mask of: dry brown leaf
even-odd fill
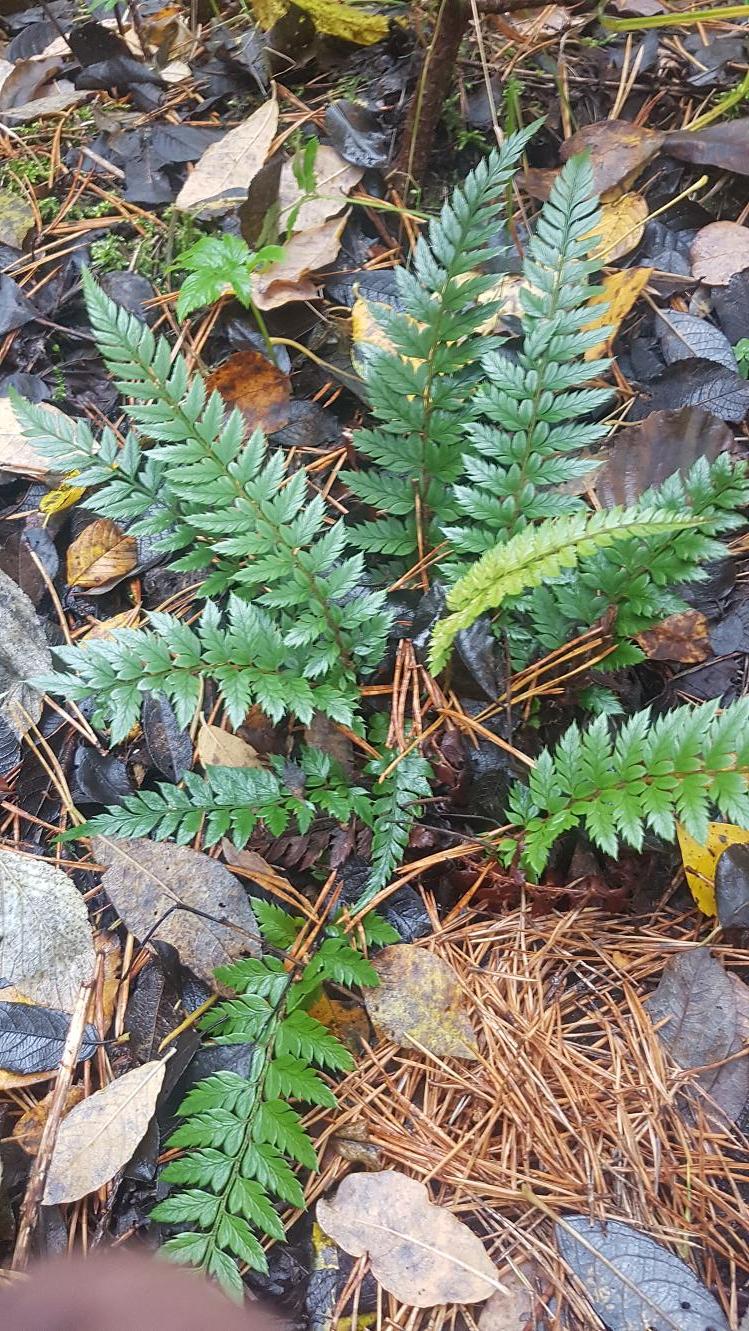
[[[308,1009],[310,1014],[324,1025],[357,1057],[361,1055],[365,1047],[364,1042],[369,1043],[371,1036],[370,1023],[365,1009],[358,1003],[344,1003],[323,992],[320,996]]]
[[[132,572],[138,563],[138,546],[135,538],[124,533],[117,524],[107,518],[100,518],[83,529],[69,547],[67,554],[67,578],[70,586],[85,589],[96,589],[102,591],[109,588]]]
[[[475,1303],[486,1299],[501,1286],[496,1268],[476,1235],[447,1209],[432,1203],[425,1185],[393,1169],[374,1173],[355,1173],[344,1179],[332,1201],[321,1199],[317,1205],[317,1220],[325,1232],[346,1252],[356,1257],[369,1253],[371,1273],[386,1291],[409,1306],[426,1308],[446,1304]]]
[[[169,842],[157,843],[144,839],[119,839],[98,837],[92,842],[96,859],[108,866],[101,884],[126,926],[137,938],[154,937],[175,946],[183,963],[211,985],[215,983],[214,970],[246,954],[259,955],[258,928],[245,890],[224,865],[202,853]]]
[[[637,635],[637,641],[649,659],[659,661],[675,661],[684,664],[696,664],[705,660],[712,655],[709,640],[710,625],[703,613],[693,608],[669,616],[652,629]]]
[[[277,99],[271,98],[236,128],[230,131],[218,142],[209,146],[196,164],[179,193],[174,205],[177,209],[197,214],[214,216],[227,211],[246,197],[247,190],[253,178],[263,165],[277,131],[279,111]]]
[[[307,199],[301,206],[292,225],[294,233],[317,227],[329,218],[336,216],[346,205],[348,193],[363,177],[363,168],[351,165],[342,158],[334,147],[323,145],[318,148],[314,166],[315,187],[314,197]],[[281,172],[278,198],[281,225],[285,228],[292,211],[304,195],[296,180],[292,161],[286,161]]]
[[[166,1068],[166,1060],[153,1060],[125,1074],[72,1109],[62,1123],[56,1140],[43,1197],[43,1205],[54,1205],[78,1200],[106,1184],[129,1160],[145,1133],[153,1115]]]
[[[606,120],[585,126],[562,144],[560,155],[563,162],[581,152],[589,151],[594,180],[595,192],[605,196],[610,191],[623,192],[637,177],[659,150],[664,140],[663,132],[644,128],[628,121]]]
[[[516,177],[517,184],[532,198],[541,201],[547,201],[554,183],[559,173],[558,168],[538,168],[528,167],[518,173]]]
[[[285,248],[284,257],[264,271],[253,276],[253,297],[260,310],[269,310],[297,300],[314,300],[318,294],[317,284],[309,279],[309,275],[316,272],[334,261],[340,248],[340,238],[348,216],[347,212],[341,217],[332,219],[318,226],[292,236]]]
[[[0,716],[19,739],[40,719],[42,708],[42,693],[27,681],[35,676],[49,673],[52,665],[52,659],[43,626],[30,598],[4,571],[0,570]]]
[[[236,407],[241,411],[250,430],[259,428],[268,434],[282,427],[288,420],[291,389],[289,378],[262,353],[251,348],[236,353],[210,374],[205,384],[210,391],[217,390],[229,406]]]
[[[470,1020],[467,1002],[454,971],[446,961],[422,948],[409,944],[397,944],[382,949],[372,961],[380,978],[380,986],[363,992],[369,1018],[381,1033],[405,1047],[421,1047],[438,1056],[476,1060],[475,1033]]]
[[[94,971],[95,955],[91,928],[85,902],[70,878],[48,861],[8,851],[0,854],[0,975],[29,1001],[40,1006],[72,1012],[82,983],[90,979]]]
[[[260,886],[277,895],[283,900],[290,900],[293,890],[288,880],[260,854],[252,850],[237,848],[225,837],[220,845],[226,862],[242,870]]]
[[[722,221],[712,223],[702,228],[695,237],[690,250],[690,256],[693,276],[710,285],[727,285],[733,275],[749,266],[749,228],[732,221]]]
[[[637,193],[626,193],[616,199],[602,205],[600,218],[591,233],[598,238],[589,256],[598,260],[602,265],[611,263],[627,254],[638,245],[642,237],[648,214],[648,205],[644,197]]]
[[[53,1088],[47,1095],[27,1108],[13,1126],[12,1137],[26,1154],[33,1158],[38,1152],[41,1138],[55,1092]],[[63,1111],[63,1118],[85,1097],[85,1089],[81,1084],[68,1088]],[[56,1070],[46,1075],[56,1076]]]
[[[584,352],[584,359],[589,360],[595,359],[604,354],[607,346],[612,341],[624,319],[631,310],[649,282],[653,269],[648,267],[619,270],[604,277],[601,283],[602,291],[587,303],[592,312],[600,306],[602,312],[585,325],[585,331],[606,327],[611,330],[605,340]]]
[[[478,1321],[479,1331],[525,1331],[526,1326],[532,1326],[534,1298],[528,1283],[528,1268],[520,1267],[521,1275],[511,1271],[507,1273],[502,1272],[501,1279],[506,1290],[494,1292],[482,1309]],[[527,1276],[522,1280],[521,1274]]]
[[[197,737],[197,758],[203,766],[223,766],[241,768],[259,768],[263,766],[255,749],[240,737],[217,726],[203,722]]]
[[[47,476],[52,469],[49,460],[37,452],[25,437],[10,399],[4,396],[0,400],[0,469],[34,478]],[[54,412],[62,416],[66,415],[51,404],[45,404],[45,410]]]
[[[115,630],[122,628],[129,628],[138,627],[141,613],[139,605],[131,608],[92,625],[88,632],[79,641],[102,640],[111,639]]]
[[[98,1004],[96,992],[92,993],[86,1020],[97,1026],[99,1036],[104,1039],[113,1019],[119,990],[122,955],[122,946],[116,933],[100,931],[94,934],[94,946],[97,957],[102,955],[102,969],[101,1000]]]

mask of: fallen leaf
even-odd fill
[[[255,851],[244,849],[238,849],[225,837],[221,844],[222,853],[228,863],[242,870],[260,886],[273,893],[288,897],[293,888],[287,879],[271,864]]]
[[[210,984],[214,984],[214,970],[244,955],[259,955],[258,928],[245,891],[223,865],[200,852],[168,842],[157,843],[144,839],[94,838],[93,847],[97,860],[108,866],[101,884],[129,931],[138,938],[153,937],[175,946],[183,963]]]
[[[534,1296],[529,1285],[528,1268],[520,1267],[520,1275],[512,1270],[506,1273],[502,1272],[500,1279],[506,1290],[494,1292],[482,1309],[478,1321],[479,1331],[522,1331],[533,1325]]]
[[[161,694],[147,693],[144,698],[141,710],[141,725],[148,754],[155,768],[171,782],[178,783],[192,766],[193,748],[189,731],[180,726],[174,709],[168,698]]]
[[[649,659],[659,661],[675,661],[684,664],[696,664],[705,660],[712,655],[709,638],[710,625],[704,614],[698,610],[690,609],[667,617],[652,629],[637,635],[637,641]]]
[[[648,205],[644,197],[637,193],[626,193],[613,200],[602,205],[600,218],[589,235],[597,237],[596,243],[590,252],[590,257],[598,260],[602,265],[611,263],[627,254],[640,243],[648,216]]]
[[[705,915],[715,916],[717,912],[715,893],[715,873],[718,859],[729,846],[749,844],[749,832],[732,824],[722,823],[709,823],[706,843],[701,843],[691,836],[681,824],[677,822],[677,837],[688,886],[698,907]]]
[[[473,1048],[476,1038],[469,1016],[467,1001],[453,969],[444,959],[415,945],[397,944],[382,949],[372,961],[380,978],[379,987],[364,991],[365,1004],[371,1021],[387,1037],[403,1047],[421,1047],[438,1056],[475,1060],[477,1055]]]
[[[595,192],[603,196],[616,189],[619,194],[632,183],[660,149],[665,138],[662,132],[647,129],[628,121],[606,120],[586,125],[561,145],[560,155],[563,162],[581,152],[589,152],[594,179]]]
[[[251,180],[263,164],[276,134],[279,114],[278,101],[272,97],[236,128],[230,131],[218,142],[209,146],[200,158],[177,196],[174,207],[182,211],[213,216],[226,212],[245,197]]]
[[[138,562],[138,546],[135,538],[124,533],[116,523],[106,518],[100,518],[83,529],[67,549],[67,578],[70,586],[101,591],[108,590],[134,570]]]
[[[85,487],[76,486],[67,481],[63,481],[59,486],[43,495],[39,501],[39,511],[48,517],[54,514],[65,511],[76,504],[86,492]],[[71,476],[78,473],[70,473]]]
[[[245,349],[234,354],[209,375],[205,383],[209,391],[218,391],[228,406],[237,408],[242,412],[249,430],[260,429],[269,434],[288,422],[291,390],[290,379],[260,351]]]
[[[610,1331],[721,1331],[729,1331],[728,1323],[718,1303],[684,1262],[650,1236],[620,1221],[609,1219],[604,1223],[573,1215],[557,1222],[555,1228],[560,1255],[580,1281],[591,1305]]]
[[[36,58],[32,59],[22,58],[15,61],[12,69],[0,87],[0,120],[5,120],[5,113],[16,105],[23,105],[35,98],[60,70],[61,63],[58,57],[46,59]]]
[[[698,357],[718,363],[733,371],[737,370],[737,362],[731,345],[725,334],[706,320],[680,311],[659,310],[656,317],[656,330],[664,357],[667,363]]]
[[[92,933],[85,902],[70,878],[51,863],[33,856],[8,851],[0,854],[0,975],[32,1003],[72,1013],[82,983],[90,979],[94,971],[95,955]]]
[[[329,37],[362,46],[372,45],[386,37],[390,26],[390,21],[386,16],[373,13],[346,3],[342,0],[293,0],[297,8],[303,10],[313,21],[317,32]],[[259,26],[266,31],[282,18],[289,8],[290,0],[251,0],[253,14]]]
[[[253,275],[253,297],[260,310],[273,309],[295,300],[315,300],[318,294],[318,285],[309,279],[309,275],[323,268],[334,261],[340,248],[340,240],[348,216],[346,212],[342,217],[332,219],[307,231],[296,233],[285,246],[283,258],[262,272]]]
[[[711,285],[726,285],[733,275],[749,266],[749,228],[732,221],[721,221],[708,224],[697,233],[690,249],[690,257],[693,276]]]
[[[325,1232],[347,1253],[356,1257],[369,1253],[371,1273],[387,1292],[411,1307],[427,1308],[445,1304],[475,1303],[486,1299],[501,1285],[496,1268],[476,1235],[446,1208],[432,1203],[425,1185],[393,1169],[378,1172],[351,1174],[342,1181],[333,1200],[321,1199],[317,1205],[317,1220]]]
[[[718,919],[723,929],[738,928],[745,928],[749,926],[749,848],[746,843],[749,842],[749,832],[746,832],[744,844],[731,845],[719,855],[715,872],[715,894]]]
[[[80,641],[103,640],[110,640],[117,629],[138,627],[141,616],[141,609],[137,605],[131,608],[92,625],[88,632],[84,634]]]
[[[637,420],[656,410],[672,410],[687,406],[701,407],[720,419],[734,423],[742,422],[749,411],[749,383],[736,372],[705,358],[691,358],[669,365],[637,398],[630,419]]]
[[[382,119],[372,110],[361,103],[339,98],[329,105],[325,114],[325,129],[328,136],[346,161],[366,169],[376,169],[384,167],[389,159],[392,136],[383,126]]]
[[[42,624],[31,599],[0,569],[0,718],[5,721],[17,738],[21,738],[40,718],[42,709],[42,694],[27,680],[49,673],[52,667],[52,659]]]
[[[71,1018],[69,1013],[24,1002],[2,1000],[0,1004],[0,1067],[7,1072],[25,1075],[43,1073],[51,1077],[59,1065],[69,1030]],[[95,1027],[89,1024],[85,1028],[77,1061],[89,1059],[98,1047],[99,1039]]]
[[[237,768],[261,768],[263,765],[255,749],[240,737],[219,727],[203,721],[197,739],[197,757],[202,766],[223,766]]]
[[[711,1118],[716,1118],[710,1111],[714,1104],[720,1111],[720,1121],[737,1121],[749,1099],[749,1058],[744,1047],[749,1011],[749,989],[726,971],[705,945],[671,957],[665,966],[657,988],[644,1002],[649,1018],[658,1028],[658,1037],[676,1064],[683,1069],[695,1069],[692,1084],[710,1098],[701,1102]]]
[[[86,91],[79,91],[71,88],[45,95],[3,111],[0,118],[4,124],[14,124],[30,122],[49,116],[61,114],[73,106],[79,105],[91,95]]]
[[[666,133],[662,149],[671,156],[683,161],[702,166],[711,166],[734,173],[749,175],[749,117],[732,120],[725,120],[697,131],[675,131]]]
[[[122,946],[116,933],[100,931],[94,934],[94,946],[97,957],[102,956],[101,1002],[97,1002],[97,992],[92,993],[87,1016],[88,1020],[97,1026],[99,1035],[103,1039],[106,1035],[114,1016],[117,998],[119,993],[122,958]]]
[[[34,212],[26,199],[18,194],[7,190],[0,190],[0,243],[20,250],[29,233],[35,226]]]
[[[30,476],[36,478],[47,476],[52,469],[49,460],[35,450],[31,444],[25,437],[10,399],[6,396],[0,396],[0,469],[17,474]],[[45,403],[45,410],[65,415],[54,404]]]
[[[294,232],[307,230],[317,226],[339,213],[346,206],[348,193],[362,178],[364,168],[350,164],[332,147],[324,144],[317,149],[314,166],[314,196],[305,200],[301,205],[293,223]],[[286,161],[281,170],[278,198],[281,225],[285,228],[291,213],[304,197],[304,193],[296,181],[292,161]]]
[[[559,168],[541,168],[527,167],[518,173],[516,178],[517,182],[531,198],[544,202],[548,199],[552,188],[559,174]]]
[[[125,1074],[77,1105],[62,1122],[56,1140],[42,1201],[46,1206],[75,1201],[104,1186],[127,1163],[144,1135],[153,1115],[166,1068],[165,1060],[154,1060]]]
[[[11,1137],[25,1153],[32,1158],[37,1155],[45,1125],[55,1094],[54,1089],[39,1101],[34,1103],[23,1112],[14,1125]],[[85,1088],[81,1085],[70,1086],[66,1096],[62,1114],[64,1118],[71,1109],[85,1098]]]
[[[308,1009],[309,1013],[329,1029],[357,1058],[364,1053],[364,1042],[368,1042],[371,1037],[370,1022],[364,1009],[359,1003],[344,1003],[323,992],[320,996]]]
[[[532,6],[518,10],[513,10],[511,18],[512,26],[526,39],[532,38],[536,40],[562,34],[568,30],[572,22],[570,11],[558,4],[550,4],[539,8]]]
[[[588,308],[592,311],[601,306],[601,313],[585,325],[584,331],[600,328],[606,328],[610,330],[604,340],[584,353],[585,360],[593,360],[605,353],[607,347],[616,335],[621,324],[647,286],[654,270],[650,267],[620,269],[605,276],[600,284],[602,290],[588,302]]]

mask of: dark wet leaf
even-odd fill
[[[193,748],[189,732],[180,728],[172,705],[164,695],[149,693],[144,698],[141,714],[141,721],[145,743],[153,765],[172,782],[179,782],[192,765]]]
[[[676,1063],[684,1069],[697,1069],[691,1084],[695,1093],[704,1092],[709,1099],[702,1099],[703,1109],[715,1119],[714,1104],[731,1123],[738,1118],[749,1097],[749,1059],[731,1057],[742,1051],[749,1008],[749,991],[743,984],[737,989],[734,980],[704,946],[670,957],[656,990],[645,1002],[651,1022],[659,1025],[658,1036]]]
[[[0,274],[0,336],[24,326],[39,317],[37,309],[25,295],[16,282],[6,274]]]
[[[148,139],[154,159],[158,161],[160,166],[194,162],[213,144],[219,141],[224,135],[225,130],[203,126],[194,126],[186,123],[174,125],[164,123],[151,126]]]
[[[240,205],[238,212],[242,236],[253,249],[262,243],[274,243],[277,237],[278,201],[281,173],[284,162],[283,154],[277,154],[260,169],[250,182],[246,200]],[[269,227],[269,219],[274,209],[276,213],[276,225]]]
[[[112,754],[99,754],[94,748],[83,746],[78,751],[74,763],[74,778],[72,790],[76,804],[112,805],[120,803],[123,797],[133,792],[133,785],[128,776],[126,763]]]
[[[57,26],[49,20],[41,20],[27,26],[12,39],[5,53],[5,59],[12,63],[41,55],[55,40],[59,35]]]
[[[697,131],[677,131],[666,134],[663,149],[670,155],[682,161],[701,166],[710,166],[744,175],[749,174],[749,117],[733,120],[726,120]]]
[[[582,1216],[569,1216],[555,1225],[556,1240],[562,1257],[583,1285],[589,1302],[610,1331],[729,1331],[728,1323],[718,1303],[684,1262],[650,1236],[619,1221],[610,1220],[604,1225]]]
[[[0,1001],[0,1067],[6,1071],[24,1075],[56,1069],[60,1063],[71,1020],[69,1014],[58,1010],[39,1007],[26,1003]],[[86,1025],[77,1061],[90,1058],[100,1042],[94,1025]]]
[[[749,845],[734,845],[728,847],[718,858],[715,874],[715,890],[718,920],[724,929],[736,927],[749,928]]]
[[[656,317],[656,328],[666,364],[697,357],[720,364],[731,370],[737,370],[737,362],[731,345],[723,332],[705,320],[683,312],[670,310],[660,310]]]
[[[46,527],[29,525],[20,530],[18,526],[12,527],[6,539],[0,543],[0,567],[27,595],[34,605],[38,606],[47,592],[47,583],[43,575],[45,570],[50,580],[54,580],[59,570],[59,557],[52,536]]]
[[[72,51],[82,68],[111,59],[130,55],[130,50],[126,42],[116,31],[109,27],[105,27],[102,23],[93,20],[73,27],[68,36],[68,41]]]
[[[110,59],[85,66],[76,81],[77,88],[88,90],[129,90],[139,85],[165,86],[160,74],[148,65],[128,54],[115,56]]]
[[[711,627],[710,636],[710,641],[714,654],[721,655],[743,651],[749,651],[749,603],[744,602],[738,605]]]
[[[710,462],[733,444],[733,435],[723,421],[698,407],[685,407],[679,410],[653,412],[640,423],[619,432],[607,460],[596,474],[595,485],[596,493],[605,507],[633,504],[648,489],[662,484],[664,480],[678,470],[684,476],[699,457],[706,457]]]
[[[749,269],[745,269],[733,275],[727,285],[713,288],[712,293],[713,310],[722,330],[730,342],[734,344],[749,333]]]
[[[250,75],[262,96],[267,96],[270,82],[270,75],[268,57],[268,38],[259,28],[251,26],[245,31],[233,34],[223,26],[216,31],[217,45],[217,54],[232,67]]]
[[[749,410],[749,383],[736,372],[702,358],[676,362],[665,370],[636,401],[631,419],[640,420],[652,412],[690,406],[699,407],[725,421],[736,423],[743,421]]]
[[[332,144],[349,163],[367,168],[376,168],[386,166],[389,157],[391,137],[383,128],[377,116],[371,111],[357,103],[343,99],[334,102],[328,107],[325,117],[325,128]]]
[[[157,313],[155,309],[146,310],[143,303],[154,299],[155,291],[151,283],[144,277],[128,270],[104,272],[99,279],[99,284],[108,296],[118,304],[148,324],[153,321]]]
[[[18,763],[21,753],[21,746],[19,740],[4,717],[0,714],[0,777],[6,776]]]
[[[285,425],[272,433],[273,445],[286,448],[317,448],[341,442],[341,424],[336,416],[318,403],[310,400],[291,400],[288,405],[288,419]]]

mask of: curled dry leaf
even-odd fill
[[[42,624],[31,600],[7,574],[0,569],[0,716],[19,739],[26,733],[30,726],[38,721],[42,710],[42,695],[28,680],[48,673],[52,666],[52,659]]]
[[[29,855],[4,852],[0,856],[0,975],[31,1003],[72,1013],[82,983],[89,980],[94,970],[95,956],[92,932],[85,903],[71,879],[53,864]]]
[[[210,391],[217,390],[229,406],[236,407],[241,411],[250,430],[258,428],[270,434],[288,422],[291,387],[289,378],[263,354],[253,349],[247,349],[235,353],[208,377],[206,384]]]
[[[43,1205],[53,1205],[75,1201],[102,1187],[127,1163],[144,1135],[153,1115],[166,1068],[165,1060],[154,1060],[125,1074],[72,1109],[60,1126],[43,1195]]]
[[[591,258],[597,259],[602,265],[611,263],[627,254],[638,245],[642,237],[648,216],[648,205],[644,197],[637,193],[626,193],[615,199],[602,205],[600,219],[591,234],[597,236],[597,242],[591,252]]]
[[[129,930],[138,938],[155,937],[176,947],[182,962],[210,984],[214,984],[214,971],[243,955],[259,955],[258,927],[246,893],[234,876],[222,864],[200,852],[168,842],[157,843],[144,839],[118,839],[95,837],[93,847],[97,860],[108,866],[101,884]]]
[[[476,1060],[475,1033],[470,1020],[467,1001],[452,967],[441,958],[415,945],[399,944],[383,948],[373,960],[380,979],[379,987],[364,991],[365,1003],[370,1019],[380,1032],[404,1047],[421,1047],[438,1056]]]
[[[706,843],[701,843],[691,836],[679,822],[677,828],[677,837],[687,883],[698,908],[706,915],[713,916],[717,913],[715,886],[716,871],[718,859],[727,848],[734,845],[743,845],[749,843],[749,832],[732,824],[709,823]]]
[[[309,275],[318,271],[334,261],[340,248],[340,239],[348,214],[332,219],[318,226],[292,236],[285,249],[283,258],[263,272],[253,275],[253,299],[261,310],[273,309],[295,300],[314,300],[318,293],[317,284],[311,280]]]
[[[324,1231],[345,1251],[356,1258],[368,1252],[372,1274],[387,1292],[408,1305],[424,1308],[453,1303],[475,1303],[486,1299],[501,1286],[497,1270],[477,1236],[465,1224],[445,1208],[432,1203],[425,1185],[393,1169],[374,1173],[354,1173],[343,1180],[333,1200],[320,1200],[317,1205],[317,1218]]]
[[[617,120],[606,120],[585,126],[563,143],[560,154],[563,161],[581,152],[589,152],[594,178],[595,191],[604,196],[615,188],[619,194],[631,184],[660,149],[664,139],[664,133],[647,129],[630,122]]]
[[[660,661],[675,661],[684,664],[696,664],[705,660],[712,654],[709,641],[710,625],[704,614],[694,608],[668,616],[655,627],[637,636],[637,641],[649,659]]]
[[[364,168],[348,164],[332,146],[322,145],[317,150],[314,167],[315,187],[313,196],[302,203],[294,219],[293,232],[304,231],[317,226],[340,213],[345,206],[349,192],[362,178]],[[282,166],[278,198],[281,225],[285,227],[292,212],[304,196],[294,176],[293,164],[289,160]]]
[[[255,749],[239,736],[207,722],[202,722],[197,740],[197,759],[204,767],[213,766],[224,766],[238,768],[262,768],[262,764]]]
[[[693,275],[709,285],[727,285],[733,275],[749,266],[749,229],[733,221],[721,221],[708,224],[697,233],[691,247],[690,256]]]
[[[100,518],[86,527],[71,544],[67,553],[67,578],[70,586],[83,589],[103,591],[109,589],[134,570],[138,562],[138,546],[135,538],[124,533],[116,523],[106,518]]]
[[[277,99],[271,98],[247,119],[217,142],[209,146],[196,164],[178,195],[174,206],[183,211],[214,216],[225,212],[245,197],[251,180],[263,165],[277,131],[279,111]]]

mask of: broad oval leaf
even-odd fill
[[[404,1047],[421,1047],[438,1056],[476,1060],[475,1046],[476,1036],[470,1020],[467,1001],[453,969],[444,959],[415,945],[397,944],[382,949],[373,960],[380,979],[379,987],[363,990],[363,996],[370,1019],[380,1032]]]
[[[31,1002],[71,1013],[82,983],[90,979],[94,971],[95,955],[92,931],[85,903],[71,879],[51,863],[28,855],[5,851],[0,856],[0,977]]]
[[[40,1007],[24,1003],[0,1001],[0,1068],[8,1072],[25,1075],[47,1071],[52,1075],[61,1059],[70,1024],[70,1014],[58,1010]],[[95,1051],[99,1041],[96,1027],[87,1024],[78,1054],[78,1062],[90,1058]]]

